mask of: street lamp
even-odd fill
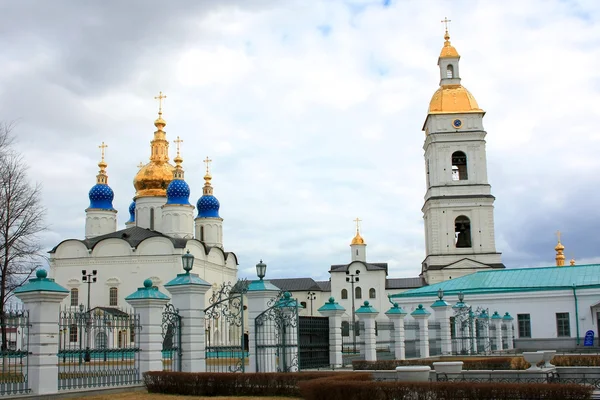
[[[316,293],[314,292],[310,292],[309,290],[307,299],[310,300],[310,314],[312,317],[313,313],[313,300],[317,299],[316,298]]]
[[[346,282],[351,283],[351,288],[352,310],[352,321],[353,343],[353,352],[356,353],[356,335],[355,312],[355,297],[354,284],[359,282],[359,278],[360,270],[356,269],[355,274],[350,274],[349,270],[346,271]]]
[[[97,270],[92,270],[92,272],[88,274],[86,270],[82,270],[82,281],[87,283],[88,287],[87,306],[86,329],[87,332],[86,337],[86,351],[84,359],[85,362],[90,362],[91,358],[90,353],[90,336],[91,332],[90,310],[90,306],[91,284],[97,282],[96,274],[97,276]]]
[[[266,274],[266,270],[267,266],[261,259],[260,261],[256,266],[257,275],[261,281],[262,281]]]
[[[188,249],[186,254],[182,256],[182,260],[183,268],[186,272],[188,274],[192,269],[194,262],[195,257],[191,254],[189,250]]]

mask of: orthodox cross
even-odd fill
[[[558,239],[558,243],[560,243],[561,235],[560,231],[558,230],[556,233]]]
[[[210,165],[210,163],[213,161],[207,156],[205,160],[202,162],[206,163],[206,174],[209,175],[210,173],[209,169]]]
[[[105,148],[109,147],[103,142],[102,143],[99,147],[101,150],[101,157],[102,161],[104,161],[105,153]]]
[[[162,94],[162,91],[160,91],[159,94],[159,96],[155,96],[154,99],[157,99],[159,102],[159,114],[162,114],[162,100],[166,98],[167,96]]]
[[[447,33],[448,30],[448,23],[452,21],[450,20],[448,20],[447,17],[443,18],[445,19],[440,22],[445,24],[445,29]]]
[[[138,166],[137,164],[137,167],[141,169],[144,165],[141,161]]]
[[[177,149],[177,155],[181,154],[180,153],[180,143],[184,142],[183,141],[183,139],[182,141],[178,135],[176,140],[174,140],[174,143],[176,143]]]
[[[359,232],[359,223],[363,220],[361,220],[357,217],[354,221],[356,224],[356,230],[358,234]]]

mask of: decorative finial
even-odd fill
[[[104,162],[105,154],[105,148],[109,147],[103,142],[102,143],[99,147],[101,150],[101,161]]]
[[[212,177],[210,173],[210,163],[213,161],[207,156],[205,160],[202,161],[206,164],[206,173],[204,177],[205,183],[205,184],[203,188],[203,194],[206,195],[212,195],[213,193],[213,189],[211,185],[211,181]]]
[[[137,166],[140,170],[144,165],[141,161]]]
[[[103,141],[102,143],[99,147],[101,150],[101,160],[98,164],[99,169],[100,168],[99,172],[97,176],[97,184],[107,184],[107,179],[106,170],[107,164],[105,161],[105,148],[108,147]]]
[[[360,232],[360,223],[362,220],[357,217],[357,218],[353,220],[356,224],[356,234],[354,238],[353,238],[351,242],[351,246],[354,245],[360,244],[361,245],[365,245],[365,240],[361,237]]]
[[[206,164],[206,176],[210,176],[210,163],[213,161],[207,156],[205,160],[202,161]]]
[[[362,220],[361,220],[357,217],[354,221],[356,224],[356,233],[359,234],[360,229],[360,225],[359,225]]]
[[[176,143],[177,149],[177,156],[181,155],[180,154],[180,143],[183,143],[183,139],[182,141],[178,135],[177,138],[177,139],[172,142]]]
[[[558,241],[557,245],[555,246],[556,256],[555,258],[556,262],[556,266],[560,267],[565,265],[565,261],[564,250],[565,248],[563,244],[562,246],[561,239],[561,235],[560,231],[557,231],[556,233]]]
[[[573,257],[570,261],[570,266],[574,266],[576,262],[574,258]]]
[[[445,24],[445,33],[444,37],[447,42],[449,41],[450,37],[448,31],[448,23],[452,21],[446,18],[448,17],[445,17],[441,22]]]
[[[160,117],[162,114],[162,100],[166,98],[167,96],[162,94],[162,91],[160,91],[158,96],[155,96],[154,99],[157,99],[159,102],[159,111],[158,113]]]
[[[175,166],[174,175],[174,179],[178,179],[183,180],[184,178],[183,168],[182,168],[181,164],[183,161],[182,157],[180,155],[180,145],[183,141],[183,139],[182,141],[178,135],[177,139],[173,141],[176,143],[177,147],[177,154],[175,158],[174,157]]]

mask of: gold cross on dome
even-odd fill
[[[137,167],[141,169],[144,165],[141,161],[137,166]]]
[[[358,234],[359,231],[359,225],[362,220],[357,217],[354,221],[356,224],[356,230]]]
[[[561,232],[558,230],[556,233],[558,240],[559,244],[560,243],[561,237]]]
[[[210,163],[213,161],[207,156],[205,160],[202,162],[206,163],[206,173],[207,175],[210,174],[210,169],[209,171],[210,165]]]
[[[167,96],[162,94],[162,91],[160,91],[159,94],[159,96],[155,96],[154,99],[157,99],[159,102],[159,114],[162,114],[162,100],[166,98]]]
[[[183,143],[183,139],[182,141],[178,135],[176,140],[174,140],[174,143],[176,143],[177,149],[177,155],[181,154],[180,153],[180,143]]]
[[[445,29],[447,33],[448,30],[448,23],[452,21],[446,18],[448,17],[445,17],[444,20],[443,20],[440,22],[445,24]]]
[[[101,160],[104,161],[105,153],[105,148],[109,147],[103,142],[102,143],[99,147],[101,150]]]

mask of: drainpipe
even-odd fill
[[[576,328],[576,343],[578,347],[580,344],[580,338],[579,323],[578,306],[578,302],[576,290],[576,286],[574,283],[572,286],[575,304],[575,308]]]

